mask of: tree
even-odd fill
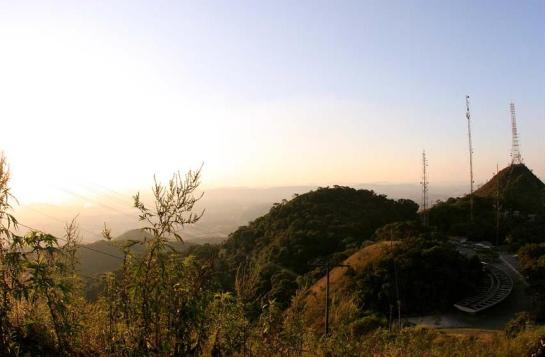
[[[12,296],[18,294],[17,275],[21,272],[20,255],[10,255],[11,242],[15,236],[11,229],[17,227],[17,219],[10,213],[11,207],[10,202],[13,198],[9,187],[10,173],[5,157],[2,153],[0,156],[0,258],[1,276],[0,287],[1,291],[0,302],[0,352],[5,355],[11,355],[17,353],[17,348],[13,343],[12,338],[15,331],[10,321],[9,314],[12,309]]]
[[[77,225],[74,220],[66,227],[65,244],[61,246],[57,238],[49,234],[34,230],[23,236],[14,233],[18,228],[18,221],[10,212],[12,207],[10,201],[14,199],[10,192],[9,181],[10,175],[4,155],[0,159],[0,354],[7,356],[23,354],[36,349],[44,353],[44,348],[61,355],[68,355],[77,351],[79,328],[79,312],[76,306],[77,295],[76,290],[79,281],[75,272],[75,253],[78,236]],[[30,342],[37,339],[31,326],[38,322],[52,328],[39,332],[45,336],[37,344]],[[44,315],[38,313],[43,310],[48,312]],[[48,334],[51,330],[50,339],[48,348]]]
[[[527,278],[529,283],[528,291],[533,298],[533,314],[535,319],[539,322],[545,321],[545,244],[527,244],[519,249],[518,253],[523,272]]]
[[[200,181],[200,170],[190,171],[183,177],[178,171],[165,186],[154,179],[153,192],[153,203],[150,207],[142,201],[139,193],[134,196],[134,207],[138,209],[140,221],[145,224],[144,230],[150,234],[146,239],[139,241],[129,241],[124,248],[124,255],[122,269],[118,274],[111,275],[107,283],[105,302],[110,312],[107,317],[111,322],[111,338],[116,342],[113,346],[124,353],[150,355],[162,354],[179,355],[196,355],[206,341],[206,309],[213,297],[210,287],[213,262],[213,256],[207,261],[198,260],[193,256],[185,257],[173,248],[169,242],[175,241],[184,242],[180,231],[184,226],[197,222],[202,216],[203,212],[197,214],[193,212],[195,205],[202,196],[196,194]],[[137,255],[130,247],[141,244],[143,253]],[[111,239],[109,230],[105,229],[104,234],[106,238]]]

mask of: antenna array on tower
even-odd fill
[[[468,127],[469,149],[470,172],[470,197],[469,195],[470,203],[470,218],[473,222],[473,190],[474,186],[473,167],[473,149],[472,145],[471,126],[471,119],[469,103],[469,96],[466,96],[466,116],[468,123]]]
[[[520,151],[518,134],[516,120],[515,104],[510,102],[510,107],[512,127],[512,141],[511,160],[512,158],[511,164],[522,164],[523,162],[522,157]]]
[[[424,224],[427,225],[427,220],[428,198],[428,186],[429,184],[427,174],[427,168],[428,164],[425,151],[423,151],[422,156],[422,179],[421,183],[422,187],[422,205],[421,207],[423,216]]]
[[[500,226],[500,184],[499,169],[499,165],[497,164],[495,177],[496,175],[496,246],[500,245],[499,244]]]

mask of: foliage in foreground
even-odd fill
[[[456,335],[437,330],[421,328],[405,328],[394,334],[382,329],[356,340],[350,336],[333,336],[318,343],[317,349],[307,355],[324,356],[387,356],[393,357],[418,356],[472,356],[476,357],[485,356],[525,356],[534,349],[541,333],[543,333],[542,328],[538,328],[526,331],[513,338],[509,338],[500,333],[484,337],[479,337],[479,333],[471,334],[472,333]]]
[[[360,309],[351,298],[335,300],[332,307],[331,332],[327,337],[305,325],[305,293],[301,289],[291,298],[288,309],[273,299],[266,299],[254,316],[255,303],[249,299],[253,296],[254,275],[243,269],[238,271],[234,291],[226,293],[222,288],[223,277],[217,264],[217,250],[202,250],[199,256],[182,254],[171,247],[171,240],[183,241],[178,232],[182,226],[196,222],[201,216],[193,214],[193,206],[200,197],[193,194],[198,186],[200,172],[189,172],[184,178],[176,174],[166,186],[156,183],[153,189],[155,204],[150,208],[135,195],[135,203],[150,239],[126,242],[121,271],[104,275],[104,291],[95,303],[82,299],[82,287],[75,270],[75,254],[78,237],[76,224],[68,224],[63,241],[42,232],[32,231],[23,236],[17,234],[17,221],[10,213],[9,173],[2,158],[0,168],[0,355],[5,356],[367,356],[375,355],[392,356],[489,356],[493,355],[518,356],[527,353],[537,340],[537,331],[517,327],[515,334],[494,336],[489,342],[470,337],[448,336],[438,331],[410,328],[389,331],[383,328],[384,322],[374,315],[360,316]],[[412,208],[410,203],[402,202],[400,207]],[[134,245],[140,245],[139,254],[134,254]],[[110,237],[110,232],[105,228],[104,236]]]
[[[533,302],[533,314],[535,319],[541,322],[545,321],[545,244],[529,244],[524,246],[519,249],[519,255],[522,269],[529,282],[528,293],[532,296]]]

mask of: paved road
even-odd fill
[[[500,260],[503,264],[505,266],[513,273],[514,273],[517,278],[525,285],[528,286],[528,284],[525,278],[520,272],[520,265],[517,256],[511,254],[501,253],[500,254]]]
[[[506,323],[512,319],[517,313],[529,309],[532,300],[527,296],[526,291],[527,283],[519,270],[518,258],[514,255],[500,251],[498,263],[504,266],[504,270],[510,275],[514,283],[513,289],[510,295],[503,301],[497,305],[489,309],[476,314],[470,314],[459,311],[453,307],[452,311],[439,315],[422,316],[408,319],[410,322],[421,325],[438,328],[467,328],[490,329],[503,329]],[[466,254],[471,253],[469,245],[465,245],[457,247],[462,254]]]

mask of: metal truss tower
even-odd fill
[[[428,198],[428,185],[429,185],[427,173],[427,168],[428,164],[425,151],[423,151],[422,156],[422,181],[420,182],[422,187],[422,203],[421,210],[422,212],[424,225],[427,225],[427,220]]]
[[[515,103],[510,103],[511,122],[512,126],[512,139],[511,160],[511,164],[522,164],[523,162],[520,150],[518,134],[516,120]]]

